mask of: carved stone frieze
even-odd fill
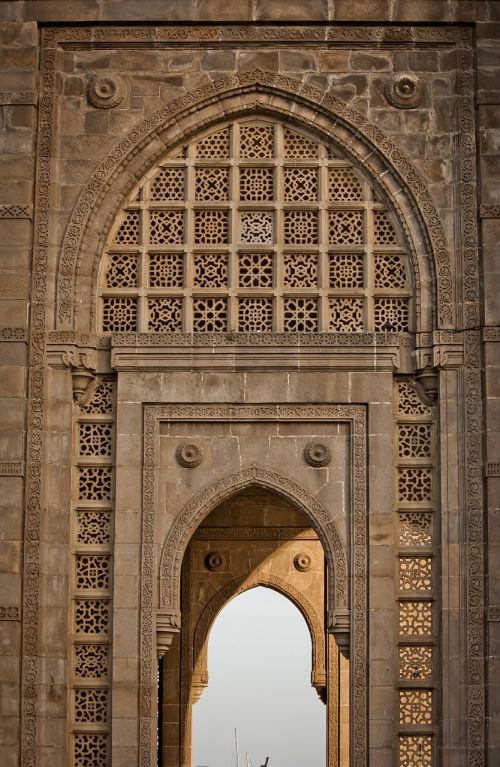
[[[18,621],[21,619],[21,615],[20,608],[15,605],[0,605],[0,621]]]
[[[27,335],[27,329],[20,327],[2,327],[0,330],[0,342],[25,342],[28,340]]]
[[[24,465],[22,461],[0,461],[0,476],[24,476],[25,472],[24,469]]]
[[[496,204],[482,204],[480,207],[480,215],[482,219],[496,219],[500,218],[500,205]]]
[[[32,205],[27,204],[25,205],[16,205],[0,204],[0,219],[24,219],[31,220],[33,216],[33,210]]]

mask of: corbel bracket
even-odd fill
[[[76,402],[80,405],[85,405],[91,399],[95,386],[95,372],[97,368],[97,364],[96,351],[92,349],[83,349],[75,346],[68,349],[62,353],[62,361],[65,366],[70,368],[72,375],[73,395]]]
[[[328,612],[328,633],[333,635],[341,653],[347,658],[349,658],[350,650],[350,635],[351,631],[350,626],[351,621],[350,610],[344,609],[337,609]]]
[[[176,612],[157,612],[156,617],[156,637],[157,655],[158,659],[162,658],[170,647],[174,638],[180,631],[180,615]]]

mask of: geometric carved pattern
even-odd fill
[[[330,287],[337,288],[343,289],[348,288],[362,288],[364,283],[364,277],[363,254],[359,253],[350,253],[348,254],[337,253],[331,254],[330,261]]]
[[[439,551],[433,547],[433,437],[432,408],[422,403],[416,389],[405,381],[396,381],[394,389],[395,421],[394,436],[398,490],[396,498],[396,521],[398,528],[398,571],[396,589],[398,601],[398,675],[395,681],[399,688],[399,729],[396,736],[399,744],[399,767],[420,767],[433,764],[434,699],[437,693],[434,668],[438,668],[438,651],[433,634],[434,563]],[[402,504],[413,506],[423,504],[428,508],[424,511],[401,508]],[[420,727],[418,736],[407,732],[416,726]],[[416,688],[415,682],[428,684],[428,689]],[[390,224],[387,219],[380,219],[380,227]]]
[[[432,546],[432,513],[410,512],[406,512],[400,511],[398,515],[399,519],[399,545],[412,547],[423,546]]]
[[[110,415],[113,411],[113,385],[111,381],[107,380],[99,379],[94,390],[92,397],[88,403],[80,405],[80,413],[87,415],[95,414]]]
[[[113,238],[107,242],[101,275],[100,320],[104,332],[313,332],[406,332],[413,327],[411,288],[402,237],[369,183],[359,176],[352,163],[319,141],[274,119],[238,119],[187,144],[184,149],[161,158],[119,212]]]
[[[264,167],[262,168],[242,168],[240,171],[240,199],[243,201],[249,201],[253,202],[260,201],[272,201],[274,190],[273,169]]]
[[[108,658],[109,652],[107,644],[75,644],[75,661],[74,672],[75,676],[84,679],[97,679],[101,679],[108,676]]]
[[[398,424],[399,440],[399,449],[398,454],[400,458],[431,458],[431,425],[426,423],[414,424],[414,423]]]
[[[75,603],[75,630],[77,634],[90,634],[94,635],[107,634],[109,623],[109,608],[110,610],[109,600],[85,599],[77,599]]]
[[[76,415],[75,430],[78,436],[77,462],[74,470],[78,488],[78,500],[72,516],[74,573],[73,584],[74,622],[72,628],[73,651],[70,669],[73,701],[71,726],[72,734],[72,764],[90,767],[109,764],[109,738],[108,725],[110,700],[109,677],[112,558],[111,553],[113,466],[114,462],[113,383],[98,378],[95,382],[92,396],[88,405],[81,408]],[[169,191],[158,185],[156,195],[168,196]],[[161,184],[167,183],[170,174],[160,174]],[[175,178],[183,178],[172,174],[172,183]],[[85,733],[78,731],[85,727]]]
[[[404,288],[406,284],[406,275],[404,265],[400,254],[384,253],[374,253],[375,281],[375,287],[391,289]]]
[[[401,591],[431,591],[432,587],[432,557],[400,557],[399,562],[399,587]]]
[[[194,254],[194,285],[199,288],[213,288],[226,287],[228,278],[228,261],[227,254],[223,253],[205,253],[201,254]]]
[[[90,589],[105,590],[110,587],[110,560],[108,555],[80,554],[76,556],[76,588],[80,590],[83,589]]]
[[[399,646],[399,671],[400,679],[407,680],[430,680],[432,677],[432,656],[433,648],[423,645],[419,646]]]
[[[316,159],[318,156],[318,146],[317,142],[310,139],[304,135],[295,131],[285,128],[284,133],[284,155],[286,159]]]
[[[399,695],[400,709],[400,723],[408,725],[432,725],[432,692],[428,690],[412,690],[406,689],[400,691]]]
[[[432,602],[424,601],[406,601],[399,604],[399,633],[402,637],[404,635],[413,636],[428,636],[432,634]]]
[[[271,298],[240,298],[238,306],[239,326],[239,330],[243,332],[259,332],[263,330],[271,332],[273,325],[273,304]]]
[[[121,253],[110,255],[109,265],[106,274],[106,286],[111,288],[130,287],[137,287],[137,257],[135,254]]]
[[[433,740],[431,736],[405,736],[401,735],[399,739],[399,767],[432,767],[433,761],[432,752],[433,754]]]
[[[253,288],[273,288],[273,259],[271,254],[240,254],[239,265],[239,283],[240,287]]]
[[[182,288],[183,282],[183,253],[171,253],[167,254],[161,253],[151,253],[149,257],[149,287],[156,287]]]
[[[73,738],[73,763],[74,767],[107,767],[108,761],[107,757],[108,749],[108,736],[104,734],[90,733],[87,732],[75,734]]]
[[[409,312],[408,301],[403,298],[375,298],[374,305],[374,329],[379,332],[384,330],[385,323],[390,323],[391,327],[391,331],[404,332],[408,330],[409,322]]]
[[[93,689],[83,688],[74,690],[75,700],[75,722],[100,723],[104,723],[107,721],[108,699],[108,690],[104,688]]]
[[[110,541],[110,513],[102,510],[96,511],[78,509],[77,514],[77,544],[100,545],[108,544]]]
[[[182,329],[182,299],[174,297],[151,297],[148,301],[148,329],[152,331],[163,332],[174,332]]]
[[[400,467],[398,481],[398,498],[400,502],[421,503],[423,502],[432,503],[432,470],[429,468],[414,468]]]
[[[229,190],[229,168],[219,168],[221,167],[211,168],[204,167],[196,169],[195,190],[195,199],[198,201],[221,201],[228,200]]]
[[[78,476],[78,500],[93,501],[111,500],[112,484],[111,468],[107,467],[87,466],[79,467]]]
[[[79,423],[79,451],[81,456],[111,456],[113,426],[109,423],[87,423]]]
[[[299,253],[285,253],[283,258],[284,278],[284,286],[287,288],[296,288],[317,287],[318,281],[318,277],[317,258],[316,254],[310,253],[303,254]]]
[[[407,416],[431,416],[431,408],[422,402],[415,388],[406,382],[397,382],[397,411],[398,415]]]
[[[159,173],[155,176],[154,180],[151,185],[151,199],[154,201],[182,201],[184,198],[184,169],[179,167],[167,167],[161,169]]]

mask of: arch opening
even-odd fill
[[[311,635],[300,611],[275,589],[256,586],[239,595],[221,610],[211,627],[208,650],[209,684],[201,699],[195,704],[193,714],[193,767],[234,762],[233,729],[237,727],[241,764],[246,767],[246,754],[254,767],[264,762],[265,756],[270,756],[270,761],[296,767],[307,764],[311,767],[326,767],[326,719],[324,706],[311,687]]]
[[[338,767],[340,713],[348,694],[349,680],[348,661],[341,658],[336,642],[328,631],[326,602],[328,566],[324,549],[310,518],[292,502],[262,486],[250,485],[226,497],[205,517],[192,535],[183,557],[180,601],[181,627],[163,661],[160,722],[161,738],[160,764],[164,767],[192,767],[192,734],[193,708],[208,684],[208,644],[212,627],[225,606],[245,592],[261,587],[278,593],[293,603],[305,621],[310,639],[311,676],[307,683],[313,686],[327,708],[328,767]],[[348,750],[348,728],[344,724],[342,732],[344,748]],[[339,673],[343,663],[343,692],[339,686]]]

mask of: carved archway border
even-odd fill
[[[297,107],[301,105],[328,119],[330,132],[318,123],[317,127],[343,146],[348,153],[365,163],[373,151],[383,163],[382,167],[374,160],[374,168],[370,174],[389,192],[396,194],[408,189],[414,205],[407,205],[409,216],[416,214],[423,223],[421,230],[433,254],[437,294],[436,299],[440,327],[450,326],[455,321],[454,291],[450,260],[443,228],[435,205],[422,178],[398,146],[364,116],[340,99],[324,91],[291,78],[257,69],[219,79],[196,89],[163,107],[144,120],[115,146],[93,174],[75,205],[65,234],[58,271],[57,298],[57,317],[58,329],[72,329],[74,325],[74,312],[76,292],[76,277],[90,217],[100,206],[113,181],[145,146],[155,142],[143,167],[133,173],[135,182],[168,148],[168,144],[180,140],[179,128],[185,118],[196,113],[197,121],[203,105],[211,106],[212,121],[225,118],[220,106],[223,98],[248,92],[266,93],[276,97],[292,98],[295,106],[288,114],[300,120]],[[382,178],[387,169],[404,185],[402,191],[393,180]],[[361,140],[363,151],[360,157],[356,157],[354,143]],[[198,130],[207,126],[198,122]]]
[[[254,464],[217,480],[200,490],[180,511],[166,539],[162,552],[160,566],[160,607],[163,612],[171,615],[173,624],[180,619],[180,576],[183,557],[192,534],[201,521],[222,501],[251,486],[259,486],[276,493],[296,506],[308,516],[314,525],[324,548],[329,567],[329,593],[330,607],[343,610],[348,609],[348,580],[347,557],[334,522],[320,503],[304,488],[281,473]]]
[[[207,639],[212,626],[222,608],[229,602],[241,594],[251,589],[262,586],[274,589],[286,597],[298,608],[305,620],[309,630],[312,644],[312,685],[318,688],[326,676],[326,657],[325,634],[321,619],[314,606],[302,592],[284,579],[258,569],[253,572],[235,579],[228,583],[213,596],[204,608],[195,627],[193,638],[194,661],[193,668],[194,673],[202,675],[206,674],[207,662]]]
[[[154,630],[155,581],[154,550],[157,505],[156,470],[159,439],[159,426],[162,420],[199,420],[207,419],[211,421],[254,417],[260,420],[292,419],[306,421],[340,420],[351,424],[352,497],[351,520],[351,586],[350,593],[352,633],[351,637],[352,749],[352,767],[367,767],[367,660],[368,655],[367,634],[367,582],[368,560],[367,516],[367,448],[366,407],[359,405],[219,405],[144,405],[143,495],[140,627],[139,757],[141,767],[150,767],[156,740],[156,652]],[[195,515],[191,520],[192,526],[182,535],[183,551],[201,519]],[[318,525],[317,531],[324,546],[335,526],[330,520],[331,527]],[[246,480],[261,483],[258,467],[248,467]],[[220,481],[227,487],[220,486],[221,498],[231,494],[226,477]],[[189,526],[189,519],[184,518],[182,513],[177,517],[178,529]],[[171,616],[171,628],[178,629],[175,611]],[[298,498],[298,506],[309,514]],[[198,495],[198,501],[202,500],[202,490]],[[179,573],[180,558],[178,564],[174,563]],[[235,493],[240,488],[233,487]]]

